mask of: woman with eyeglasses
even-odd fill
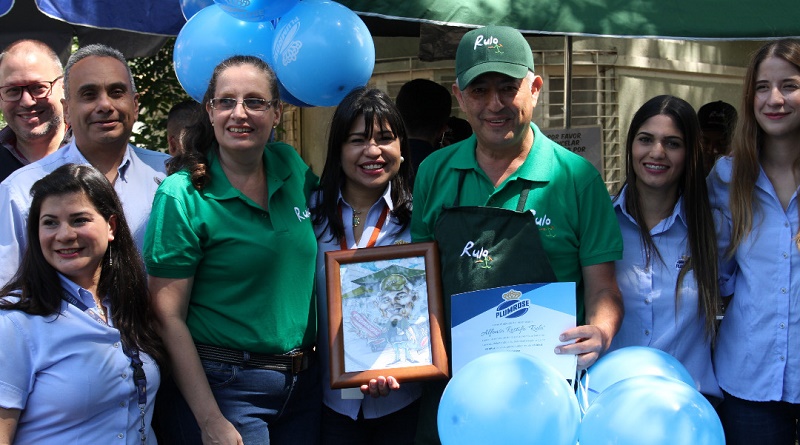
[[[330,377],[327,372],[328,350],[327,297],[324,252],[410,243],[411,193],[411,166],[404,158],[409,156],[410,146],[403,120],[397,107],[387,94],[379,90],[361,87],[354,90],[345,97],[334,112],[329,133],[327,156],[318,191],[314,195],[312,212],[319,245],[317,264],[317,294],[319,298],[320,328],[320,353],[326,366],[323,370],[324,402],[322,429],[322,444],[330,445],[412,444],[415,436],[421,388],[417,383],[404,383],[401,387],[393,376],[384,376],[372,381],[361,389],[367,397],[354,397],[349,390],[334,390],[329,387]],[[383,318],[374,322],[391,338],[402,340],[412,337],[407,334],[417,316],[428,316],[414,310],[412,301],[406,304],[393,303],[381,311]],[[414,360],[413,353],[409,347],[394,349],[395,362]],[[407,325],[406,330],[396,328]]]
[[[314,269],[317,247],[308,207],[309,195],[319,180],[290,145],[268,140],[282,113],[276,77],[267,64],[253,56],[233,56],[215,67],[202,104],[207,112],[199,114],[184,137],[186,151],[169,162],[168,169],[173,174],[164,180],[155,197],[145,244],[145,258],[159,328],[174,367],[174,386],[165,380],[165,390],[160,393],[158,410],[161,439],[166,443],[209,444],[314,444],[318,441],[321,406],[319,367],[314,350],[316,334],[316,301],[314,293]]]

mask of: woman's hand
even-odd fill
[[[201,429],[202,441],[204,445],[243,445],[243,440],[241,436],[232,424],[220,414],[220,415],[207,420],[203,425]]]
[[[388,396],[392,390],[400,390],[400,385],[394,377],[390,376],[388,377],[380,376],[375,379],[371,379],[366,385],[361,385],[360,389],[363,394],[368,395],[375,398]]]

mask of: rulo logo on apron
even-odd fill
[[[468,241],[465,246],[460,256],[467,256],[475,258],[474,262],[478,265],[479,268],[486,269],[490,269],[491,267],[492,258],[489,254],[488,250],[482,247],[474,249],[475,245],[475,241]]]

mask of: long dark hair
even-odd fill
[[[135,244],[120,202],[112,186],[104,175],[89,165],[65,164],[35,183],[31,189],[32,201],[27,221],[26,233],[28,242],[21,264],[14,278],[0,290],[0,295],[19,295],[20,299],[15,304],[7,300],[0,300],[0,309],[19,310],[32,315],[47,316],[60,313],[63,293],[56,269],[45,259],[39,237],[39,222],[42,204],[46,198],[76,193],[85,195],[102,217],[107,221],[113,216],[117,220],[114,238],[101,261],[101,271],[97,290],[98,296],[109,296],[111,303],[110,317],[114,325],[120,332],[123,344],[126,348],[144,351],[158,362],[163,368],[167,363],[164,347],[152,324],[153,316],[149,302],[149,295],[143,263]]]
[[[198,190],[203,189],[211,179],[208,169],[208,153],[216,142],[215,132],[207,112],[195,113],[181,140],[184,147],[184,151],[167,162],[168,175],[183,169],[189,171],[193,186]],[[216,93],[217,83],[220,75],[228,68],[245,65],[250,65],[261,71],[268,81],[273,99],[279,99],[279,92],[276,75],[266,62],[256,56],[242,55],[236,55],[226,59],[216,66],[213,72],[201,104],[204,111],[208,109],[211,100]]]
[[[637,177],[633,167],[634,163],[632,149],[636,135],[643,124],[652,117],[658,115],[668,116],[682,133],[686,151],[684,170],[679,181],[678,196],[683,196],[683,208],[687,221],[690,260],[683,266],[676,282],[676,303],[680,296],[680,290],[685,274],[693,269],[698,288],[698,310],[705,318],[706,333],[713,341],[716,325],[716,313],[720,299],[717,281],[717,249],[715,231],[707,190],[700,138],[701,132],[697,115],[691,105],[682,99],[668,95],[661,95],[648,100],[635,114],[630,125],[626,142],[626,192],[625,205],[639,227],[639,232],[645,251],[647,266],[653,261],[653,254],[663,263],[663,258],[655,245],[645,222],[642,207],[642,199],[636,186]]]
[[[345,176],[342,166],[342,148],[348,137],[354,122],[359,119],[364,119],[367,140],[372,137],[373,123],[377,122],[382,127],[388,124],[389,130],[399,139],[402,158],[410,159],[410,149],[405,125],[398,108],[387,94],[379,89],[360,87],[350,92],[341,102],[335,110],[330,126],[326,161],[320,180],[320,198],[312,209],[313,221],[315,225],[325,225],[333,238],[339,241],[344,238],[344,226],[338,214],[338,197],[345,180]],[[412,178],[410,162],[401,162],[398,173],[391,180],[391,198],[394,206],[392,214],[399,222],[401,232],[410,224],[412,200],[411,190]]]

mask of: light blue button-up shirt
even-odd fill
[[[626,187],[613,205],[622,231],[624,251],[622,260],[616,261],[616,279],[623,297],[625,315],[619,331],[614,338],[608,352],[627,346],[649,346],[665,351],[680,361],[692,376],[699,391],[707,395],[722,397],[713,369],[710,339],[705,336],[704,317],[698,312],[698,293],[693,271],[687,273],[682,282],[680,301],[676,303],[676,284],[680,269],[689,256],[688,231],[680,197],[671,215],[658,223],[650,232],[652,238],[664,261],[660,261],[654,252],[647,267],[644,246],[640,237],[640,228],[625,206]]]
[[[342,391],[330,389],[328,318],[327,291],[324,253],[341,249],[341,244],[327,233],[319,236],[324,226],[315,226],[315,232],[318,237],[318,252],[316,278],[319,321],[318,336],[318,351],[323,364],[323,373],[322,382],[324,390],[324,404],[339,413],[356,419],[361,408],[365,419],[378,418],[395,412],[409,405],[421,396],[421,387],[419,383],[409,382],[400,382],[401,390],[393,391],[386,397],[374,398],[367,396],[362,399],[343,398]],[[351,249],[366,247],[378,221],[383,208],[388,205],[390,212],[393,208],[390,183],[381,199],[372,206],[362,222],[364,229],[360,240],[356,241],[351,224],[345,224],[346,245]],[[400,227],[397,220],[389,214],[376,240],[375,247],[393,245],[399,242],[411,243],[410,227],[398,232]],[[353,209],[340,195],[339,202],[341,204],[343,221],[352,221]],[[313,197],[314,204],[319,198],[318,194]]]
[[[783,401],[800,404],[800,253],[793,240],[799,226],[797,190],[785,211],[766,173],[760,168],[753,196],[753,230],[740,245],[731,260],[723,257],[731,242],[731,212],[729,206],[729,187],[733,158],[725,157],[718,160],[708,178],[710,201],[720,217],[717,233],[721,261],[720,274],[721,295],[733,295],[720,328],[714,360],[719,385],[727,392],[738,398],[754,401]]]
[[[26,245],[26,226],[31,201],[30,190],[34,183],[59,167],[67,163],[90,164],[76,146],[74,140],[67,145],[44,158],[19,169],[14,172],[0,184],[0,264],[0,285],[8,282],[16,272]],[[166,176],[165,163],[169,156],[159,152],[139,148],[129,144],[118,170],[118,177],[114,184],[114,188],[124,208],[125,216],[137,246],[141,252],[155,192],[159,184]]]
[[[76,443],[141,445],[139,431],[141,419],[131,360],[123,351],[120,334],[116,328],[103,323],[73,305],[63,301],[58,315],[46,316],[29,315],[20,311],[0,310],[0,338],[8,339],[0,350],[0,407],[22,410],[16,430],[15,443],[49,445],[59,445]],[[151,427],[155,395],[160,383],[160,375],[156,364],[147,354],[140,353],[147,381],[147,401],[145,412],[147,443],[155,443],[155,436]],[[96,308],[92,294],[60,275],[63,289],[90,308]]]

